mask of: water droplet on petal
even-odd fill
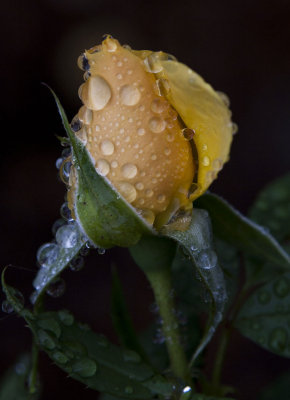
[[[114,144],[109,140],[103,140],[100,146],[101,150],[104,155],[112,155],[114,152]]]
[[[157,200],[159,203],[163,203],[165,201],[166,197],[164,194],[160,194],[162,195],[158,195]]]
[[[232,123],[232,134],[235,135],[238,131],[238,125],[236,123]]]
[[[8,300],[4,300],[2,303],[2,311],[5,313],[9,314],[13,312],[14,310],[13,306],[12,305]]]
[[[36,258],[41,267],[46,268],[48,268],[57,261],[59,255],[60,249],[58,245],[54,243],[48,243],[44,244],[38,249]]]
[[[145,129],[141,128],[140,127],[137,131],[137,133],[139,136],[143,136],[145,133]]]
[[[158,54],[153,53],[144,59],[144,64],[147,71],[151,73],[158,73],[162,71],[163,69],[162,65],[158,62]]]
[[[286,347],[288,339],[288,335],[287,331],[283,328],[275,328],[270,335],[269,341],[269,345],[272,349],[274,351],[278,352],[282,352]]]
[[[55,235],[58,229],[59,228],[67,223],[66,222],[66,221],[62,219],[59,219],[55,221],[52,226],[52,234]]]
[[[193,139],[195,132],[193,129],[188,128],[184,128],[182,131],[182,133],[185,139],[189,141]]]
[[[138,182],[138,184],[137,182],[135,186],[136,188],[136,189],[141,191],[142,190],[144,189],[144,184],[142,182]]]
[[[73,363],[72,367],[72,371],[80,376],[85,378],[93,376],[96,373],[97,369],[97,365],[95,361],[91,359],[87,358],[83,358]]]
[[[85,54],[81,54],[78,58],[77,63],[79,68],[83,70],[84,71],[88,71],[90,68],[89,62]]]
[[[56,240],[59,245],[64,248],[71,248],[75,246],[78,242],[80,235],[77,227],[76,224],[70,224],[68,225],[64,225],[59,228],[56,233]]]
[[[160,96],[166,97],[169,94],[170,90],[170,85],[168,81],[169,80],[163,79],[157,79],[156,82],[157,94]]]
[[[144,218],[149,225],[153,225],[155,219],[155,215],[153,211],[148,209],[142,209],[138,212],[140,212],[142,218]]]
[[[99,159],[96,164],[96,168],[98,173],[102,176],[106,176],[110,171],[110,167],[109,163],[105,160],[103,159]]]
[[[223,92],[219,91],[217,91],[217,93],[222,100],[223,102],[226,106],[227,107],[231,106],[230,105],[230,100],[228,96],[228,95]]]
[[[190,386],[187,386],[183,388],[182,393],[180,397],[180,400],[189,400],[191,398],[192,394],[192,390]]]
[[[129,163],[125,164],[124,164],[121,169],[122,174],[124,177],[125,178],[130,179],[134,178],[137,174],[138,171],[136,165]]]
[[[116,185],[117,189],[124,198],[130,203],[131,203],[136,199],[137,195],[136,189],[135,188],[132,184],[125,182],[117,182]]]
[[[99,76],[91,76],[85,85],[89,84],[88,85],[88,93],[87,97],[83,95],[83,91],[82,89],[81,97],[84,103],[89,109],[96,110],[102,110],[106,106],[109,101],[111,97],[111,90],[109,85],[103,77]]]
[[[202,165],[205,166],[209,166],[210,165],[210,161],[209,157],[205,156],[202,158]]]
[[[160,99],[156,99],[152,101],[151,106],[151,110],[155,113],[161,113],[166,110],[167,104],[163,101],[160,100]]]
[[[55,163],[56,168],[59,170],[64,160],[61,156],[60,158],[57,159]]]
[[[166,122],[162,119],[158,117],[152,117],[149,122],[149,126],[150,130],[154,133],[158,133],[162,132],[165,128],[166,126]]]
[[[120,90],[120,96],[122,104],[129,106],[133,106],[139,103],[141,96],[141,94],[138,88],[132,85],[124,85]]]
[[[66,286],[65,281],[61,278],[60,278],[56,280],[49,285],[46,291],[47,294],[54,298],[57,298],[63,295],[65,291]]]

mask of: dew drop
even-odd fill
[[[101,152],[105,155],[112,155],[114,152],[114,144],[109,140],[103,140],[100,146],[101,150]]]
[[[288,338],[288,334],[287,331],[283,328],[275,328],[271,333],[269,339],[269,345],[272,350],[278,352],[282,352],[286,347]]]
[[[91,359],[87,358],[83,358],[73,363],[72,367],[72,371],[80,376],[85,378],[93,376],[96,373],[97,369],[97,365],[95,361]]]
[[[65,219],[67,221],[72,221],[71,211],[68,206],[68,203],[66,202],[64,203],[63,203],[60,209],[60,214],[64,220]]]
[[[153,53],[147,57],[143,60],[146,70],[151,73],[158,73],[162,71],[163,69],[162,65],[158,62],[158,55]]]
[[[238,131],[238,125],[236,123],[232,123],[232,134],[235,135]]]
[[[191,398],[192,394],[192,390],[190,386],[187,386],[183,388],[182,393],[180,397],[180,400],[189,400]]]
[[[13,306],[12,305],[8,300],[4,300],[2,303],[2,307],[1,307],[3,312],[9,314],[13,312],[14,310]]]
[[[170,85],[168,81],[169,80],[163,79],[157,79],[156,81],[157,93],[159,96],[163,96],[165,97],[169,94],[170,90]]]
[[[57,260],[59,255],[60,249],[58,245],[54,243],[45,243],[38,249],[36,258],[40,266],[44,268],[48,268],[52,266]]]
[[[79,117],[77,117],[73,118],[73,119],[70,126],[71,126],[71,129],[75,132],[79,131],[80,130],[82,126],[81,121],[77,118]]]
[[[62,278],[58,278],[58,279],[51,283],[48,287],[46,291],[47,294],[54,298],[57,298],[63,295],[64,294],[66,285],[64,280]]]
[[[110,165],[109,164],[106,160],[102,159],[99,159],[97,162],[96,167],[97,171],[101,176],[105,176],[109,173],[110,169]]]
[[[104,248],[97,248],[97,253],[100,255],[104,255],[106,251]]]
[[[145,129],[141,128],[140,127],[137,131],[137,133],[139,136],[143,136],[145,133]]]
[[[139,211],[142,218],[146,220],[146,221],[149,225],[153,225],[155,219],[155,215],[153,211],[148,209],[142,209]]]
[[[203,250],[198,254],[197,258],[197,262],[200,268],[207,270],[214,268],[217,264],[217,257],[216,253],[212,250]]]
[[[81,256],[77,256],[70,262],[69,266],[71,270],[77,272],[84,268],[84,258]]]
[[[202,158],[202,165],[205,166],[209,166],[210,165],[210,161],[209,157],[205,156]]]
[[[115,159],[113,162],[112,160],[111,167],[113,168],[117,168],[118,167],[118,163]]]
[[[267,304],[271,299],[271,294],[268,292],[264,290],[260,291],[259,291],[258,295],[258,299],[261,304]]]
[[[108,52],[115,52],[117,49],[117,45],[115,41],[111,39],[107,38],[106,42],[105,43],[105,48],[106,48]]]
[[[164,112],[166,108],[166,104],[165,102],[160,100],[161,99],[156,99],[152,101],[151,105],[151,109],[153,112],[158,114]]]
[[[60,168],[60,177],[62,181],[66,184],[68,183],[69,179],[70,172],[72,164],[70,160],[68,158],[66,161],[65,159]]]
[[[124,85],[120,90],[120,95],[121,103],[127,106],[133,106],[139,103],[141,96],[141,94],[138,88],[132,85]]]
[[[53,339],[51,335],[50,335],[45,331],[41,329],[42,330],[38,330],[37,335],[40,345],[50,350],[53,350],[56,346],[55,340]]]
[[[62,310],[58,312],[58,316],[60,320],[63,324],[67,326],[71,326],[74,322],[74,317],[69,311],[65,310]]]
[[[125,362],[139,363],[141,360],[141,358],[139,354],[134,351],[126,349],[126,350],[123,351],[123,358]]]
[[[125,164],[124,164],[121,169],[122,174],[124,177],[125,178],[130,179],[134,178],[137,174],[138,171],[136,165],[129,163]]]
[[[152,189],[147,189],[145,192],[146,197],[150,197],[149,198],[153,196],[154,193]]]
[[[56,233],[56,240],[58,244],[62,247],[67,249],[69,248],[73,248],[78,243],[80,236],[78,229],[76,225],[77,224],[70,224],[68,225],[64,225],[59,228]]]
[[[162,194],[158,196],[157,199],[158,203],[163,203],[164,202],[166,198],[164,194]]]
[[[166,122],[162,119],[158,117],[154,117],[149,120],[149,129],[154,133],[158,133],[162,132],[165,128],[166,126]]]
[[[86,54],[81,54],[78,58],[77,63],[79,68],[83,70],[84,71],[88,71],[90,68],[89,62],[86,56],[84,55]]]
[[[195,131],[192,129],[188,128],[184,128],[182,131],[182,133],[185,139],[189,141],[192,140],[195,134]]]
[[[61,157],[57,159],[55,163],[56,168],[59,170],[64,160],[63,161],[63,157],[62,159]]]
[[[135,186],[136,188],[136,189],[141,191],[142,190],[144,189],[144,184],[142,182],[138,182],[138,184],[137,182]]]
[[[230,100],[228,96],[228,95],[223,92],[219,91],[217,91],[217,93],[223,102],[226,106],[227,107],[231,106],[230,105]]]
[[[277,296],[281,298],[283,298],[285,297],[289,294],[290,290],[290,284],[288,279],[284,277],[283,278],[279,278],[274,284],[274,291]]]
[[[87,132],[85,128],[82,128],[78,133],[77,131],[76,137],[85,145],[87,144],[87,140],[88,140],[87,136]]]
[[[52,357],[56,363],[65,364],[68,362],[68,357],[63,353],[59,351],[58,351],[54,353],[53,352]]]
[[[88,108],[84,106],[83,106],[81,110],[82,110],[82,117],[80,118],[82,122],[88,125],[91,124],[91,123],[93,116],[92,110],[91,110]]]
[[[118,75],[117,73],[117,79],[121,80],[122,78],[123,80],[123,76],[120,72]]]
[[[174,140],[174,134],[172,133],[168,133],[166,137],[166,140],[169,142],[173,142]]]
[[[136,199],[137,195],[136,189],[135,188],[132,184],[125,182],[118,182],[116,185],[118,190],[125,199],[130,203],[131,203]]]
[[[132,387],[130,386],[126,386],[124,391],[125,391],[126,394],[133,394],[134,391]]]
[[[88,83],[88,98],[82,99],[85,104],[89,109],[96,110],[102,110],[106,106],[109,101],[111,97],[111,90],[109,85],[103,77],[97,76],[93,76],[89,78],[86,84]]]

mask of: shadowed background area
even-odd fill
[[[242,212],[246,212],[260,190],[269,181],[289,171],[290,91],[290,4],[288,0],[264,1],[221,1],[200,0],[174,2],[152,1],[54,0],[31,1],[12,0],[1,3],[1,78],[2,102],[0,112],[2,137],[0,169],[1,197],[0,202],[1,266],[13,264],[6,278],[28,296],[36,269],[35,254],[41,244],[52,239],[51,226],[58,216],[65,192],[64,185],[58,181],[55,161],[62,149],[55,136],[64,134],[54,102],[49,92],[40,82],[46,82],[57,92],[71,120],[81,104],[76,92],[82,81],[82,73],[76,65],[77,58],[83,50],[101,42],[103,34],[110,33],[122,43],[137,49],[162,50],[172,54],[199,73],[216,89],[228,93],[234,120],[240,127],[232,146],[231,159],[211,189],[226,198]],[[136,325],[141,331],[152,318],[148,307],[153,300],[148,283],[124,250],[114,249],[101,256],[91,254],[83,271],[76,273],[69,271],[64,274],[67,285],[66,293],[61,299],[48,301],[48,308],[68,307],[82,320],[90,323],[95,330],[107,334],[115,341],[110,320],[110,271],[112,262],[117,265]],[[258,390],[271,378],[290,368],[290,361],[268,353],[236,334],[229,352],[223,382],[239,387],[239,399],[256,399]],[[96,394],[88,389],[83,398],[83,386],[65,377],[44,355],[41,361],[41,373],[44,384],[43,400],[67,396],[71,400],[96,398]],[[22,320],[1,314],[1,374],[23,349],[29,349],[30,335]]]

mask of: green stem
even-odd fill
[[[220,385],[222,368],[224,361],[226,352],[230,337],[231,333],[231,328],[227,327],[224,326],[224,328],[221,333],[221,337],[219,345],[216,356],[215,361],[212,378],[212,384],[214,391],[214,393],[218,394],[218,389]]]
[[[171,277],[170,268],[161,268],[155,270],[151,269],[145,271],[148,279],[152,287],[162,320],[162,327],[170,360],[171,368],[174,374],[192,387],[192,384],[186,358],[185,353],[180,341],[179,325],[175,314],[175,310],[172,292]]]
[[[32,345],[32,362],[31,371],[29,377],[29,393],[32,394],[36,393],[38,389],[37,374],[38,367],[39,351],[37,344],[36,345],[35,340]]]
[[[215,360],[212,377],[212,385],[214,390],[218,395],[218,389],[220,385],[222,369],[228,345],[232,331],[233,327],[233,323],[237,315],[239,310],[243,304],[247,296],[248,292],[248,288],[244,287],[241,291],[230,314],[229,322],[228,320],[227,324],[224,324],[220,336],[220,340]]]

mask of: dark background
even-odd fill
[[[230,162],[226,166],[211,189],[225,197],[244,213],[266,183],[289,170],[290,96],[290,2],[286,0],[266,1],[259,0],[217,1],[160,1],[44,0],[40,1],[11,0],[1,2],[0,36],[1,40],[1,160],[0,181],[1,189],[0,208],[1,266],[13,264],[6,277],[28,295],[36,268],[35,253],[41,244],[52,239],[51,225],[57,218],[66,188],[58,181],[54,162],[62,150],[54,134],[64,134],[51,94],[40,82],[48,83],[59,96],[71,119],[81,105],[76,92],[82,80],[82,74],[76,64],[77,57],[84,49],[101,42],[103,34],[108,33],[137,49],[163,50],[172,54],[202,75],[216,89],[229,94],[234,120],[240,128],[233,142]],[[63,275],[67,283],[66,293],[60,300],[49,300],[49,308],[69,307],[79,319],[90,322],[93,328],[114,338],[109,316],[110,267],[113,260],[117,265],[137,328],[145,328],[152,317],[148,308],[153,299],[148,283],[127,255],[125,250],[113,249],[102,256],[90,255],[85,270],[79,273],[67,272]],[[290,361],[273,355],[236,335],[229,349],[223,382],[239,387],[238,399],[256,400],[258,390],[281,371],[290,369]],[[3,314],[0,321],[1,343],[0,374],[4,371],[24,349],[29,349],[30,335],[21,319]],[[67,378],[42,355],[41,372],[44,383],[43,400],[67,396],[71,399],[94,399],[97,395],[88,389],[85,394],[81,385]]]

